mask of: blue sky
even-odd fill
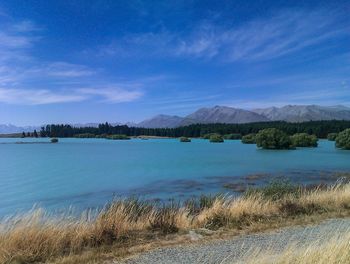
[[[1,0],[0,5],[0,122],[21,125],[52,123],[116,122],[139,121],[157,114],[185,115],[201,107],[223,105],[248,109],[289,104],[350,105],[350,5],[348,1],[135,1],[99,0],[91,1]]]

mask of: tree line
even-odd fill
[[[114,126],[108,123],[99,124],[99,127],[74,127],[70,125],[59,125],[55,124],[43,126],[38,134],[42,137],[73,137],[80,134],[89,134],[97,136],[102,135],[114,135],[116,134],[130,136],[139,136],[143,135],[148,136],[171,137],[201,137],[207,134],[216,133],[221,135],[234,134],[246,135],[251,134],[255,134],[264,129],[271,128],[275,128],[280,130],[289,135],[293,135],[297,133],[306,133],[310,135],[315,135],[319,138],[327,138],[327,135],[331,133],[338,133],[350,127],[350,121],[342,121],[332,120],[330,121],[313,121],[297,123],[292,123],[281,121],[240,124],[196,124],[174,128],[151,128],[129,127],[126,125],[120,125]]]

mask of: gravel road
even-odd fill
[[[330,235],[340,235],[346,231],[350,231],[350,219],[333,219],[314,226],[285,228],[277,231],[237,237],[227,240],[214,241],[205,243],[163,248],[150,251],[121,262],[113,262],[120,264],[173,264],[177,263],[181,264],[210,263],[227,263],[240,262],[242,257],[253,248],[258,248],[270,250],[277,253],[286,248],[286,246],[292,242],[300,246],[306,245],[317,240],[321,243],[328,240]],[[198,238],[196,234],[192,232],[188,237],[193,237]]]

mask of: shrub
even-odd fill
[[[256,142],[258,147],[265,149],[290,149],[292,144],[290,137],[287,134],[280,130],[274,128],[270,128],[268,129],[260,130],[258,134],[256,136]]]
[[[310,135],[306,133],[299,133],[297,134],[293,134],[295,135],[291,136],[291,140],[294,147],[317,147],[318,145],[318,140],[316,136],[314,135]]]
[[[215,133],[207,133],[209,134],[205,134],[201,137],[204,139],[210,139],[210,136],[215,135],[217,134]]]
[[[249,134],[242,137],[242,143],[247,144],[256,144],[256,135],[254,134]]]
[[[340,132],[336,138],[336,147],[339,148],[347,150],[350,150],[350,128],[345,130],[341,132]]]
[[[56,138],[52,138],[51,141],[51,143],[58,143],[58,139]]]
[[[96,135],[95,138],[106,138],[109,136],[106,134],[99,134],[101,135]]]
[[[240,134],[226,134],[225,136],[224,134],[224,139],[231,140],[238,140],[242,138],[242,135]]]
[[[191,139],[186,137],[180,137],[180,142],[191,142]]]
[[[338,133],[330,133],[327,135],[327,139],[330,141],[335,141],[337,136],[338,136]]]
[[[110,135],[106,136],[106,139],[117,140],[128,140],[131,138],[127,136],[122,134],[116,134],[114,135]]]
[[[289,180],[285,179],[279,179],[271,181],[268,185],[260,188],[251,188],[246,191],[245,195],[246,197],[253,196],[257,194],[263,195],[261,196],[266,199],[277,200],[281,199],[287,196],[287,195],[291,195],[295,197],[298,197],[300,193],[300,188],[297,186],[292,184]]]
[[[215,143],[220,143],[224,142],[224,141],[223,137],[219,134],[212,134],[209,139],[210,142]]]
[[[76,138],[95,138],[96,137],[95,134],[89,133],[85,133],[81,134],[77,134],[73,136]]]

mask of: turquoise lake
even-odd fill
[[[220,144],[210,143],[206,140],[196,139],[189,143],[181,143],[176,139],[153,139],[147,140],[135,139],[124,141],[113,141],[102,139],[60,139],[59,144],[13,144],[18,141],[50,141],[47,139],[0,139],[0,155],[0,216],[28,210],[35,205],[56,211],[72,206],[78,209],[95,208],[103,205],[115,197],[139,196],[151,199],[180,199],[204,193],[231,192],[224,188],[225,184],[243,182],[245,176],[255,174],[287,175],[296,181],[304,182],[327,181],[328,174],[337,171],[345,172],[350,170],[350,151],[337,150],[332,142],[321,140],[318,147],[284,151],[258,150],[255,145],[245,145],[238,141],[226,141]]]

